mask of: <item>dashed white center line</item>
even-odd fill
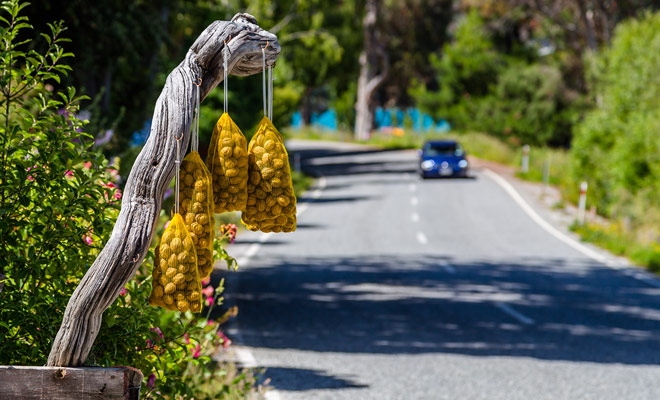
[[[415,192],[417,188],[416,184],[410,184],[409,187],[410,192]]]
[[[428,242],[428,240],[425,234],[421,232],[418,232],[416,236],[418,241],[422,244],[427,244]]]
[[[512,307],[505,303],[499,302],[495,302],[495,306],[521,323],[527,325],[532,325],[535,321],[512,308]]]
[[[412,206],[416,206],[417,205],[419,201],[417,197],[415,196],[413,196],[410,201]]]
[[[420,218],[418,213],[412,213],[411,217],[411,221],[414,222],[418,222]]]

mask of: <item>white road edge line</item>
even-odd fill
[[[418,232],[416,236],[418,241],[422,244],[427,244],[428,242],[428,240],[425,234],[421,232]]]
[[[262,244],[269,240],[272,234],[268,233],[262,233],[258,239],[258,243],[251,244],[243,255],[237,261],[238,265],[244,267],[248,265],[251,258],[258,253],[258,251]],[[259,366],[253,354],[248,348],[237,346],[234,349],[238,363],[239,363],[248,368],[253,368]],[[325,177],[320,177],[319,181],[319,185],[312,194],[313,199],[318,199],[327,185],[327,181]],[[276,390],[272,389],[267,391],[264,395],[266,400],[280,400],[281,398],[279,394]],[[297,217],[307,210],[309,203],[304,203],[297,211]]]
[[[594,260],[615,268],[615,266],[608,262],[607,258],[578,242],[572,238],[561,232],[544,220],[522,197],[511,184],[498,174],[491,170],[486,168],[483,172],[505,190],[512,198],[523,210],[528,216],[542,228],[559,240],[578,251]]]
[[[507,304],[500,302],[495,302],[495,306],[499,309],[512,317],[521,323],[526,325],[530,325],[534,324],[534,320],[528,317],[517,311]]]
[[[415,196],[413,196],[410,201],[412,206],[416,206],[417,205],[419,201],[417,197]]]
[[[414,222],[418,222],[420,218],[418,213],[412,213],[411,217],[411,221]]]
[[[506,181],[503,177],[488,168],[483,169],[484,174],[492,179],[505,190],[532,220],[553,236],[581,253],[606,266],[614,269],[626,271],[631,269],[625,265],[619,265],[613,260],[608,260],[608,258],[598,253],[556,229],[541,217],[522,197],[510,183]],[[626,273],[626,274],[651,286],[660,288],[660,281],[652,277],[645,272],[637,269],[633,274]]]

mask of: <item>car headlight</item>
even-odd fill
[[[468,166],[468,161],[464,159],[463,159],[458,162],[458,166],[461,168],[467,168]]]
[[[421,164],[421,168],[426,171],[432,170],[435,166],[435,162],[432,160],[423,160]]]

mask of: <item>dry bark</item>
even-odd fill
[[[232,75],[244,76],[260,73],[262,69],[262,47],[270,44],[266,50],[267,62],[271,64],[275,62],[280,51],[279,44],[275,35],[260,28],[255,18],[248,14],[238,14],[229,21],[216,21],[206,28],[189,50],[184,60],[170,73],[156,104],[149,138],[134,164],[124,189],[121,210],[109,240],[74,292],[66,308],[63,320],[49,355],[48,366],[80,366],[84,363],[99,332],[103,313],[115,300],[126,283],[135,273],[146,254],[153,237],[155,224],[160,212],[162,199],[175,171],[176,136],[183,135],[181,148],[186,150],[190,137],[190,128],[193,115],[195,92],[194,82],[201,78],[201,95],[202,99],[223,80],[223,50],[226,42],[229,48],[228,69]]]
[[[368,140],[373,126],[374,109],[373,96],[376,90],[384,81],[387,76],[389,67],[389,60],[383,44],[380,40],[380,35],[377,27],[378,9],[382,5],[380,1],[374,0],[368,0],[365,5],[365,15],[363,21],[363,27],[364,47],[359,57],[360,71],[358,79],[356,108],[355,137],[359,140]],[[377,68],[380,63],[380,69]]]

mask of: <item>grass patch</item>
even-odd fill
[[[645,244],[639,242],[632,233],[625,232],[622,228],[620,224],[614,223],[607,226],[603,226],[595,224],[588,224],[582,225],[574,224],[570,227],[572,231],[578,233],[585,242],[592,243],[609,251],[617,255],[626,257],[636,264],[645,267],[649,270],[657,273],[660,272],[660,247],[657,243]]]
[[[314,178],[301,172],[297,171],[292,171],[292,179],[294,188],[294,192],[297,197],[301,196],[314,182]]]

